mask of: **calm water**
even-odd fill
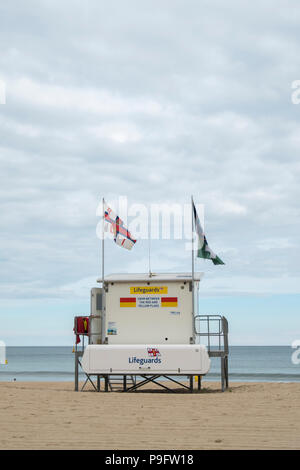
[[[8,347],[7,352],[8,366],[0,365],[0,381],[12,381],[15,377],[17,381],[72,381],[74,378],[74,356],[72,353],[72,347]],[[230,349],[229,364],[229,373],[231,381],[269,381],[300,382],[300,365],[294,365],[291,360],[291,355],[294,350],[287,346],[261,347],[232,346]],[[205,379],[212,380],[219,379],[220,369],[219,359],[213,359],[211,370]]]

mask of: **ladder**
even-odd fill
[[[127,385],[130,386],[135,386],[136,384],[136,377],[132,375],[109,375],[108,378],[108,385],[110,389],[110,391],[118,391],[122,389],[125,391],[127,387]]]

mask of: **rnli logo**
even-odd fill
[[[147,349],[148,353],[148,356],[151,357],[155,358],[161,356],[161,354],[158,349],[154,348],[149,348]]]

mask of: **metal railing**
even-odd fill
[[[194,330],[196,337],[199,337],[201,344],[205,344],[207,348],[208,352],[210,356],[228,356],[229,352],[228,339],[228,323],[227,319],[223,316],[219,315],[196,315],[194,321]]]
[[[228,321],[224,316],[218,315],[196,315],[194,323],[194,334],[200,339],[201,343],[206,345],[209,357],[220,358],[221,364],[221,385],[222,391],[228,388],[229,384],[228,357],[229,353],[228,336]]]

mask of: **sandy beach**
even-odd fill
[[[89,391],[78,393],[74,392],[72,383],[13,383],[1,382],[0,387],[0,449],[184,449],[298,449],[300,445],[300,383],[232,383],[228,392],[220,393],[218,384],[205,382],[203,392],[191,394],[187,393],[167,394],[152,386],[148,390],[132,393],[96,393]]]

